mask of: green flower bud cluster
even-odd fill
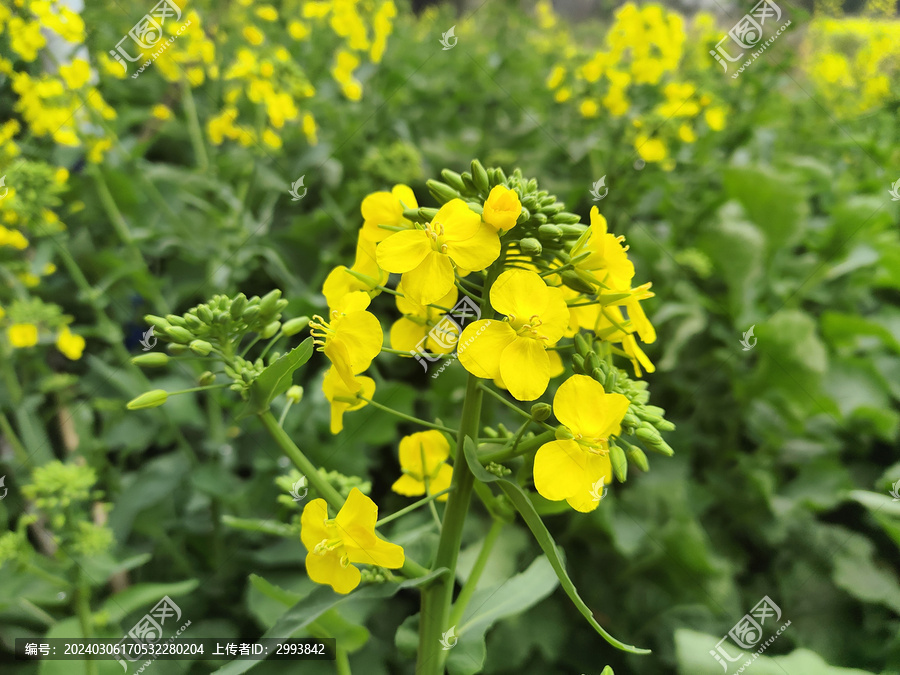
[[[275,482],[281,493],[278,497],[278,502],[293,509],[302,509],[303,505],[320,496],[307,478],[305,478],[297,469],[292,469],[289,473],[275,478]],[[367,495],[371,490],[371,481],[367,481],[355,476],[347,476],[336,471],[328,471],[318,468],[319,475],[329,483],[346,499],[354,486]],[[294,501],[291,492],[298,483],[308,491],[301,502]]]
[[[638,441],[648,450],[672,457],[674,451],[663,438],[661,432],[672,431],[676,426],[664,418],[666,410],[649,404],[648,382],[641,380],[632,380],[626,371],[609,364],[606,359],[599,356],[595,349],[603,347],[601,342],[595,343],[590,335],[578,334],[575,338],[575,351],[572,366],[575,373],[589,376],[598,381],[607,393],[619,393],[629,398],[630,404],[622,423],[622,435],[610,441],[610,457],[617,480],[624,482],[629,462],[645,472],[650,466],[643,450],[631,441]]]
[[[487,426],[483,427],[482,432],[486,438],[497,439],[512,439],[516,434],[516,432],[509,430],[502,423],[498,423],[495,428]],[[534,404],[532,414],[533,419],[538,420],[542,418],[538,417],[543,414],[543,410],[539,407],[543,404]],[[534,437],[534,433],[530,431],[523,435],[522,440],[527,440]],[[537,416],[535,416],[535,408],[539,411]],[[545,416],[543,419],[547,419]]]
[[[489,472],[499,477],[511,474],[512,470],[505,466],[494,462],[490,462],[483,467]]]
[[[394,575],[386,568],[371,566],[360,569],[361,583],[385,583],[394,580]]]
[[[241,394],[242,399],[247,400],[249,397],[249,391],[250,387],[254,381],[262,372],[267,367],[262,358],[257,358],[254,362],[238,356],[232,358],[233,366],[225,363],[224,368],[225,374],[234,381],[229,388]]]
[[[514,243],[524,255],[539,256],[546,250],[557,252],[569,251],[572,243],[586,230],[586,226],[580,223],[580,215],[565,211],[565,204],[546,190],[540,190],[536,179],[525,178],[519,168],[508,177],[501,168],[486,168],[477,160],[472,160],[471,171],[460,174],[445,168],[441,173],[443,181],[430,180],[426,183],[433,197],[441,204],[459,198],[465,201],[479,214],[492,188],[501,185],[516,192],[522,205],[522,210],[515,228],[510,232],[519,240]],[[404,212],[406,217],[418,222],[428,222],[437,211],[433,209],[420,209]]]

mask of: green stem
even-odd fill
[[[81,627],[83,638],[89,638],[93,637],[93,625],[90,604],[90,589],[87,578],[83,570],[79,569],[76,596],[76,606],[79,623]],[[89,656],[84,662],[85,675],[96,675],[96,663]]]
[[[399,412],[365,397],[357,395],[357,398],[366,402],[376,408],[387,412],[412,423],[451,434],[457,434],[458,430],[449,428],[444,426],[428,422]],[[339,397],[336,397],[335,400],[344,400]]]
[[[449,620],[451,626],[458,625],[465,611],[467,605],[475,591],[495,543],[505,523],[501,520],[494,519],[480,550],[475,563],[453,607]]]
[[[525,411],[509,401],[499,393],[494,391],[488,386],[483,384],[479,384],[480,389],[489,394],[509,408],[515,411],[519,414],[531,419],[531,413]]]
[[[337,675],[351,675],[351,672],[348,653],[347,650],[338,647],[336,651],[335,667]]]
[[[517,456],[523,455],[538,448],[542,445],[555,439],[555,430],[549,430],[522,443],[517,448],[509,448],[505,447],[499,450],[487,453],[479,454],[479,460],[484,464],[491,462],[502,462]]]
[[[29,461],[29,456],[24,446],[12,427],[7,417],[4,413],[0,412],[0,431],[9,442],[20,463],[27,465]]]
[[[195,100],[192,93],[191,86],[187,79],[183,77],[182,82],[183,104],[187,114],[188,130],[198,167],[201,172],[206,172],[209,166],[209,161],[198,116]]]
[[[396,512],[377,521],[375,527],[379,528],[396,519],[436,499],[441,496],[450,493],[453,488],[447,488],[447,489],[426,497]]]

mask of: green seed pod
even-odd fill
[[[198,384],[201,386],[208,386],[214,384],[216,380],[216,374],[210,371],[206,371],[200,375],[198,379]]]
[[[281,327],[281,323],[278,321],[273,321],[264,327],[260,334],[262,339],[267,339],[271,338],[278,332]]]
[[[170,359],[170,358],[167,354],[160,352],[155,352],[136,356],[131,359],[132,364],[144,367],[161,367],[167,365]]]
[[[302,399],[304,391],[302,387],[298,385],[292,385],[285,394],[288,400],[295,404],[300,402]]]
[[[431,179],[426,182],[426,185],[434,198],[441,204],[445,204],[453,199],[460,198],[460,194],[455,190],[446,184],[442,182]]]
[[[528,254],[537,255],[541,253],[542,249],[541,243],[537,239],[529,237],[519,240],[518,245],[522,252]]]
[[[168,321],[161,317],[149,314],[144,316],[144,320],[149,324],[159,331],[164,333],[170,325]]]
[[[211,352],[213,347],[209,342],[202,340],[193,340],[189,346],[192,352],[201,356],[207,356]]]
[[[260,300],[260,313],[264,316],[269,316],[275,313],[278,301],[281,297],[281,289],[273,289]]]
[[[490,189],[489,181],[487,173],[483,165],[477,159],[473,159],[471,163],[472,177],[475,185],[479,192],[487,196]]]
[[[229,311],[231,318],[236,321],[241,317],[242,313],[246,307],[248,301],[246,295],[243,293],[239,293],[232,301]]]
[[[483,428],[484,437],[493,438],[498,438],[499,434],[492,428],[487,426]]]
[[[177,326],[171,326],[166,330],[166,334],[176,342],[185,344],[190,342],[193,338],[192,333],[185,328]]]
[[[531,416],[533,420],[539,421],[543,421],[549,418],[552,412],[552,408],[550,404],[542,402],[540,402],[533,405],[531,409]]]
[[[611,443],[609,447],[609,454],[615,476],[618,481],[624,483],[627,478],[627,461],[625,453],[622,448],[615,444]]]
[[[555,239],[562,236],[562,232],[557,226],[547,223],[549,224],[543,224],[540,226],[538,231],[540,236],[546,238],[551,238]]]
[[[552,216],[551,221],[558,224],[574,224],[580,222],[580,217],[578,214],[562,211]]]
[[[448,186],[458,191],[464,191],[465,187],[460,174],[448,169],[442,169],[441,175]]]
[[[302,316],[290,320],[284,323],[282,327],[282,333],[286,336],[290,337],[300,332],[306,328],[309,323],[310,319],[308,316]]]
[[[128,402],[125,407],[130,410],[148,409],[158,407],[167,402],[168,394],[165,390],[159,389],[155,389],[144,393]]]

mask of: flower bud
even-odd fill
[[[516,222],[518,224],[522,224],[528,221],[531,217],[531,213],[527,208],[523,206],[520,214]]]
[[[147,392],[133,399],[126,404],[127,409],[132,410],[146,409],[158,407],[167,402],[168,394],[165,390],[159,389],[155,389]]]
[[[561,224],[557,223],[559,228],[563,232],[563,236],[579,237],[587,231],[588,227],[580,223],[576,224]],[[556,216],[552,219],[555,221]]]
[[[649,471],[649,464],[646,455],[639,447],[622,442],[626,446],[627,455],[631,462],[641,470],[645,472]]]
[[[572,356],[573,360],[573,369],[576,374],[584,374],[584,358],[577,354]]]
[[[619,482],[625,482],[627,478],[627,461],[626,456],[622,448],[615,444],[611,443],[609,447],[610,455],[610,459],[615,476]]]
[[[662,440],[657,430],[653,427],[643,422],[636,430],[634,435],[640,440],[651,445],[655,445]]]
[[[284,335],[289,337],[294,335],[306,328],[309,323],[310,319],[308,316],[302,316],[290,320],[284,323],[282,327],[282,332]]]
[[[595,352],[591,351],[586,355],[585,360],[585,369],[591,371],[600,368],[600,362],[599,358]]]
[[[200,305],[197,309],[198,316],[204,324],[209,325],[213,324],[215,318],[213,312],[208,305]]]
[[[492,170],[492,180],[494,180],[496,184],[504,184],[507,182],[507,178],[504,172],[501,167],[497,167]]]
[[[546,238],[558,238],[562,236],[562,231],[555,225],[547,223],[540,226],[538,231],[540,236]]]
[[[533,420],[539,421],[543,421],[549,418],[552,412],[552,408],[550,404],[542,402],[540,402],[533,405],[531,409],[531,416]]]
[[[551,218],[551,222],[558,224],[574,224],[580,222],[580,216],[574,213],[562,211],[553,215]]]
[[[536,255],[540,254],[542,250],[542,245],[537,239],[529,237],[521,239],[518,243],[520,249],[523,253]]]
[[[439,210],[437,209],[426,207],[420,207],[417,212],[419,217],[426,222],[430,222],[434,219],[437,214]]]
[[[485,426],[483,429],[484,436],[490,438],[498,438],[499,435],[497,431],[491,427]]]
[[[202,340],[195,340],[190,343],[189,347],[192,352],[201,356],[207,356],[212,350],[212,346],[209,342]]]
[[[214,384],[216,379],[216,375],[210,371],[206,371],[202,373],[198,379],[198,384],[201,386],[208,386]]]
[[[592,352],[592,342],[589,336],[580,332],[575,335],[574,340],[577,354],[581,355],[583,357]]]
[[[487,173],[483,165],[477,159],[473,159],[471,163],[472,177],[474,183],[479,192],[485,195],[489,194],[490,188],[489,181]]]
[[[186,318],[186,327],[190,330],[195,332],[199,330],[204,326],[204,322],[200,318],[194,314],[187,313]]]
[[[229,312],[232,319],[236,320],[240,318],[244,310],[247,306],[247,296],[243,293],[239,293],[232,301]]]
[[[193,334],[185,328],[178,326],[171,326],[166,329],[166,334],[175,341],[181,343],[189,343],[193,338]]]
[[[591,377],[600,383],[604,388],[607,393],[611,393],[613,391],[612,388],[606,387],[605,383],[608,375],[604,373],[602,369],[598,367],[599,368],[594,368],[591,372]]]
[[[170,359],[170,358],[167,354],[160,352],[153,352],[136,356],[131,359],[132,364],[143,367],[161,367],[167,365]]]
[[[273,289],[260,300],[260,313],[264,316],[270,316],[275,313],[278,301],[281,296],[281,289]]]
[[[536,221],[538,224],[542,225],[547,223],[548,219],[546,215],[538,211],[532,214],[532,220]]]
[[[440,172],[447,185],[458,191],[465,191],[465,186],[459,173],[454,172],[448,169],[444,169]]]
[[[541,212],[549,217],[549,216],[553,216],[563,211],[565,207],[564,203],[554,201],[552,197],[549,197],[550,203],[541,206]]]
[[[304,391],[302,387],[298,385],[293,385],[287,390],[286,395],[288,400],[295,404],[300,402],[302,399]]]
[[[245,323],[250,324],[260,315],[261,311],[259,304],[255,304],[247,307],[242,313],[242,318]]]
[[[179,355],[185,353],[188,349],[186,345],[173,343],[169,343],[167,346],[167,350],[173,355]]]
[[[171,325],[179,327],[186,327],[187,325],[186,320],[180,316],[172,314],[168,314],[166,317],[166,321]]]
[[[431,179],[426,182],[426,185],[434,198],[440,203],[443,204],[460,197],[460,194],[445,183]]]
[[[169,326],[169,322],[165,319],[161,317],[149,314],[144,316],[144,320],[149,324],[153,326],[161,332],[165,332]]]
[[[267,339],[271,338],[278,332],[281,327],[280,321],[273,321],[264,327],[260,334],[262,339]]]

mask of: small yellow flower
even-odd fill
[[[418,204],[412,189],[402,184],[397,184],[392,188],[391,192],[381,191],[369,194],[363,200],[361,206],[361,212],[364,222],[361,233],[364,237],[373,242],[380,242],[392,235],[394,231],[379,226],[401,227],[407,229],[412,228],[412,222],[403,217],[404,209],[418,209]]]
[[[554,287],[548,287],[537,273],[525,270],[507,270],[497,278],[490,291],[491,306],[498,312],[506,315],[506,321],[481,320],[471,323],[464,329],[459,341],[465,347],[458,350],[459,361],[465,369],[477,377],[488,379],[500,378],[513,396],[520,401],[531,401],[542,395],[548,386],[552,365],[546,349],[556,344],[566,331],[569,320],[569,314],[562,290]]]
[[[686,123],[682,123],[678,130],[679,137],[683,142],[688,143],[692,143],[696,141],[696,136],[693,130],[690,125]]]
[[[67,326],[57,337],[56,345],[60,352],[70,360],[77,360],[81,358],[85,345],[85,341],[83,337],[72,333]]]
[[[563,87],[556,90],[554,94],[554,100],[559,103],[563,103],[567,101],[571,98],[572,92],[570,88],[566,87]]]
[[[566,500],[572,508],[582,512],[589,512],[595,509],[600,501],[594,496],[602,490],[602,485],[612,481],[612,467],[609,457],[609,438],[620,433],[622,420],[629,407],[629,398],[617,393],[606,393],[600,383],[585,375],[573,375],[560,386],[553,400],[553,410],[556,417],[573,435],[573,439],[552,441],[541,446],[536,453],[534,464],[534,483],[539,495],[553,501]]]
[[[593,118],[598,116],[599,112],[599,106],[596,101],[589,99],[585,99],[580,103],[579,110],[581,115],[586,118]]]
[[[522,211],[522,207],[517,192],[501,185],[496,185],[491,191],[484,204],[482,217],[483,221],[492,227],[501,234],[512,229]]]
[[[172,116],[172,111],[166,106],[162,104],[155,104],[151,110],[152,116],[160,120],[169,120]]]
[[[725,125],[725,112],[723,108],[719,107],[714,107],[706,110],[704,114],[705,119],[710,129],[714,131],[719,131],[723,129]]]
[[[12,346],[16,348],[24,348],[36,345],[38,341],[38,329],[36,325],[28,323],[18,323],[12,325],[7,328],[7,336]]]
[[[483,270],[496,260],[500,253],[500,242],[496,232],[488,225],[460,199],[454,199],[441,207],[431,223],[425,225],[425,229],[413,229],[394,233],[378,245],[376,253],[379,266],[389,272],[402,274],[401,280],[408,298],[422,305],[431,304],[446,295],[454,285],[455,274],[454,265],[470,272]]]
[[[245,27],[242,32],[245,39],[251,44],[255,46],[258,46],[262,44],[264,40],[264,34],[255,26],[251,25]]]
[[[448,327],[441,320],[446,312],[431,306],[424,306],[414,302],[404,295],[395,296],[397,306],[403,316],[392,324],[389,335],[392,349],[406,352],[415,351],[421,341],[425,339],[425,351],[431,354],[446,354],[452,352],[458,338],[458,329],[452,321]],[[439,307],[450,308],[457,304],[458,292],[455,285],[447,295],[435,302]],[[403,293],[403,287],[401,282],[397,287],[397,293]],[[431,331],[437,325],[436,335],[432,335]],[[445,327],[450,330],[444,332]]]
[[[589,254],[585,259],[575,263],[575,271],[584,281],[594,286],[602,284],[608,288],[628,288],[635,273],[634,267],[627,255],[627,246],[623,246],[624,236],[617,237],[609,232],[606,218],[601,214],[595,205],[590,212],[590,226],[571,249],[571,257],[575,258],[585,253]]]
[[[272,22],[277,21],[279,16],[277,11],[272,5],[262,5],[255,10],[256,15],[261,19],[265,21]]]
[[[90,65],[84,59],[74,59],[71,63],[60,66],[59,71],[60,76],[65,82],[68,88],[73,90],[79,89],[89,81],[91,73]]]
[[[272,128],[266,128],[262,135],[262,140],[264,144],[273,149],[278,149],[282,147],[282,139]]]
[[[59,185],[64,185],[67,183],[69,176],[69,171],[63,167],[58,167],[54,173],[54,181]]]
[[[635,148],[641,156],[643,160],[650,163],[663,161],[667,156],[667,150],[665,144],[658,138],[650,138],[645,135],[638,135],[634,142]]]
[[[399,446],[399,459],[403,475],[392,486],[392,491],[405,496],[417,496],[426,494],[426,479],[427,481],[427,494],[431,495],[441,492],[449,487],[452,475],[452,469],[446,462],[450,452],[449,443],[443,434],[435,429],[412,434],[401,439]],[[437,497],[437,501],[447,501],[448,494]]]
[[[350,563],[374,565],[396,570],[403,566],[405,558],[402,547],[380,539],[375,532],[378,510],[376,504],[358,489],[354,487],[335,518],[329,519],[327,504],[324,499],[315,499],[306,506],[301,516],[301,539],[308,552],[306,559],[306,569],[310,579],[316,583],[329,585],[338,593],[347,594],[359,585],[361,577],[359,569]]]
[[[320,316],[314,316],[310,323],[311,331],[316,343],[329,359],[347,387],[359,386],[354,377],[368,368],[374,358],[380,353],[383,343],[383,333],[378,319],[366,310],[371,299],[365,292],[354,292],[344,296],[337,307],[331,311],[329,323]]]
[[[288,32],[292,39],[300,41],[311,35],[311,28],[305,23],[298,21],[291,21],[288,27]]]
[[[360,231],[357,242],[356,255],[353,266],[349,269],[342,265],[335,268],[329,273],[323,284],[323,292],[329,307],[333,309],[339,307],[347,294],[360,291],[366,292],[370,297],[374,297],[380,293],[376,286],[384,284],[387,280],[388,275],[378,267],[375,255],[375,243],[367,240]],[[355,274],[365,275],[366,279],[362,279]]]
[[[323,383],[323,392],[330,405],[330,430],[332,434],[339,434],[343,429],[343,416],[345,412],[354,411],[366,406],[368,402],[359,398],[356,403],[350,403],[336,398],[354,398],[358,395],[367,399],[371,399],[375,391],[375,383],[373,379],[365,376],[353,376],[352,385],[348,387],[335,367],[331,367],[326,373]]]

